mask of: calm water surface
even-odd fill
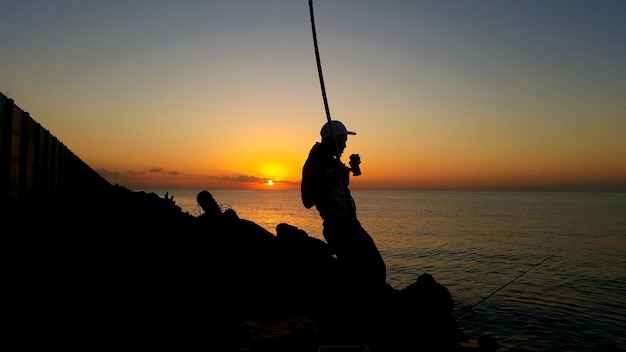
[[[490,333],[499,339],[503,351],[626,351],[626,193],[562,193],[373,191],[353,190],[360,220],[377,243],[388,267],[388,283],[399,289],[413,283],[419,274],[428,272],[449,289],[455,301],[455,316],[462,329],[473,339]],[[277,224],[283,222],[299,227],[310,235],[321,239],[321,220],[315,210],[302,207],[298,191],[251,191],[209,190],[221,206],[233,208],[240,217],[254,221],[274,233]],[[199,190],[169,190],[176,204],[194,216],[201,213],[194,199]],[[146,190],[163,196],[166,191]]]

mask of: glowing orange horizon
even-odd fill
[[[539,190],[545,191],[550,190],[616,191],[621,192],[626,192],[626,182],[608,178],[579,178],[575,177],[531,178],[533,177],[515,179],[504,177],[466,178],[454,177],[442,177],[438,179],[428,178],[404,178],[372,179],[359,176],[359,178],[353,177],[350,185],[350,189],[401,189],[434,190]],[[120,177],[106,177],[111,184],[116,184],[132,189],[217,189],[278,191],[283,190],[300,190],[300,179],[292,180],[266,179],[260,178],[248,181],[195,177],[144,177],[140,178]]]
[[[626,177],[622,165],[590,162],[586,164],[554,165],[546,162],[533,164],[514,161],[498,164],[491,163],[487,160],[473,160],[469,163],[461,158],[441,160],[437,159],[415,159],[405,163],[399,163],[389,158],[376,158],[372,155],[362,163],[363,175],[351,178],[350,189],[407,189],[442,190],[597,190],[622,192],[626,190]],[[217,164],[224,168],[228,167],[237,171],[227,173],[223,170],[204,171],[193,165],[192,172],[186,173],[159,168],[138,172],[111,172],[105,169],[96,169],[108,182],[134,189],[223,189],[246,190],[299,190],[300,184],[302,161],[303,157],[299,156],[286,161],[275,158],[265,162],[263,157],[228,160]]]

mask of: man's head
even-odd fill
[[[332,124],[332,132],[331,130],[331,126],[327,121],[323,126],[320,132],[322,138],[328,137],[332,137],[334,132],[334,136],[345,135],[356,135],[356,132],[348,131],[344,124],[341,122],[333,119]]]
[[[348,131],[344,124],[342,122],[334,120],[332,123],[332,132],[331,130],[331,126],[328,122],[324,124],[320,132],[322,139],[322,143],[332,144],[336,144],[340,156],[343,152],[346,147],[347,137],[349,135],[356,135],[356,132]],[[333,134],[335,138],[333,142]]]

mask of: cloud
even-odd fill
[[[253,176],[243,175],[239,175],[241,176],[207,176],[211,179],[222,181],[232,182],[237,183],[266,183],[268,179],[266,178],[261,178]]]
[[[215,180],[226,182],[239,183],[256,183],[267,184],[271,180],[276,184],[282,184],[290,185],[299,184],[299,180],[298,182],[291,181],[277,180],[271,177],[261,177],[245,175],[240,175],[238,176],[208,176],[208,178]]]
[[[126,172],[122,173],[111,171],[101,168],[95,170],[111,184],[117,184],[136,189],[153,188],[170,188],[174,187],[183,188],[195,187],[202,188],[213,187],[222,188],[246,188],[246,185],[250,185],[267,184],[269,180],[273,181],[274,185],[281,184],[296,187],[299,182],[277,180],[270,177],[261,177],[246,175],[225,176],[184,174],[178,171],[168,171],[164,168],[151,168],[146,171],[127,170]]]

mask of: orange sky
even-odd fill
[[[316,0],[315,16],[321,61],[331,115],[358,133],[350,137],[343,161],[352,153],[361,154],[363,175],[352,179],[352,188],[603,190],[626,191],[626,28],[623,24],[626,2],[511,2],[484,4],[461,3],[394,1],[377,2]],[[83,4],[78,2],[57,3],[24,1],[8,3],[0,14],[0,29],[5,37],[0,63],[2,92],[110,182],[134,189],[202,188],[298,189],[302,165],[326,118],[315,57],[307,3],[286,0],[214,2],[194,1],[153,6],[151,2]]]

